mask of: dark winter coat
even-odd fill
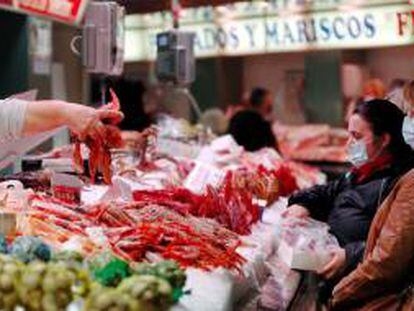
[[[397,164],[393,164],[387,168],[378,170],[361,183],[357,183],[355,174],[349,173],[338,180],[331,182],[326,185],[318,186],[297,193],[290,197],[289,201],[289,205],[298,204],[307,208],[313,218],[327,223],[330,227],[331,232],[338,240],[341,247],[345,249],[346,255],[346,267],[342,276],[346,275],[356,268],[357,264],[361,262],[364,252],[370,226],[376,213],[378,208],[390,192],[400,177],[414,166],[413,156],[407,156],[407,158]],[[339,279],[334,281],[335,284]]]

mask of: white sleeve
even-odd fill
[[[16,139],[22,136],[23,129],[25,120],[26,110],[28,103],[29,102],[17,99],[7,99],[3,100],[0,100],[0,144],[8,141]]]

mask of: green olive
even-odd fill
[[[29,289],[33,289],[37,288],[39,284],[40,278],[41,277],[39,273],[27,272],[25,273],[24,273],[22,277],[22,281],[23,285]]]
[[[111,305],[112,301],[112,299],[111,295],[107,295],[104,293],[102,293],[96,298],[95,303],[96,307],[101,310],[103,310]]]
[[[168,282],[164,281],[165,280],[160,280],[158,284],[158,291],[163,295],[171,295],[172,293],[172,289]]]
[[[140,283],[136,283],[131,289],[131,293],[133,297],[138,298],[143,294],[147,287],[146,284]]]
[[[59,309],[57,305],[57,300],[53,294],[45,294],[42,298],[42,306],[45,311],[58,311]]]
[[[0,277],[0,288],[4,291],[12,291],[14,288],[14,281],[12,275],[6,274],[2,274]]]
[[[17,274],[17,273],[19,270],[18,266],[16,264],[12,263],[6,263],[4,266],[3,271],[8,273],[9,274]]]
[[[50,276],[46,276],[43,280],[42,287],[45,292],[51,292],[56,289],[55,280]]]

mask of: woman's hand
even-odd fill
[[[116,124],[122,120],[123,114],[120,112],[112,110],[99,110],[86,106],[69,104],[67,107],[65,104],[65,109],[62,111],[65,123],[70,129],[73,132],[78,136],[80,140],[84,140],[88,135],[93,139],[104,139],[105,135],[105,130],[104,123]]]
[[[316,272],[320,275],[326,279],[330,279],[342,272],[345,267],[346,261],[346,254],[345,249],[341,248],[333,252],[333,256],[331,260],[328,264],[325,265],[325,267]]]
[[[126,147],[132,150],[138,150],[143,146],[145,138],[143,134],[139,132],[135,131],[122,131],[122,138]]]
[[[305,218],[310,216],[310,214],[308,210],[304,207],[300,205],[296,204],[293,205],[288,207],[287,210],[283,212],[282,217],[290,217]]]

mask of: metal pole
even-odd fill
[[[173,27],[174,29],[178,29],[179,27],[179,16],[181,8],[180,5],[179,0],[171,0],[171,9],[173,17]]]
[[[106,104],[107,103],[106,98],[106,84],[105,77],[103,74],[100,78],[100,86],[101,100],[101,104],[102,106]]]

